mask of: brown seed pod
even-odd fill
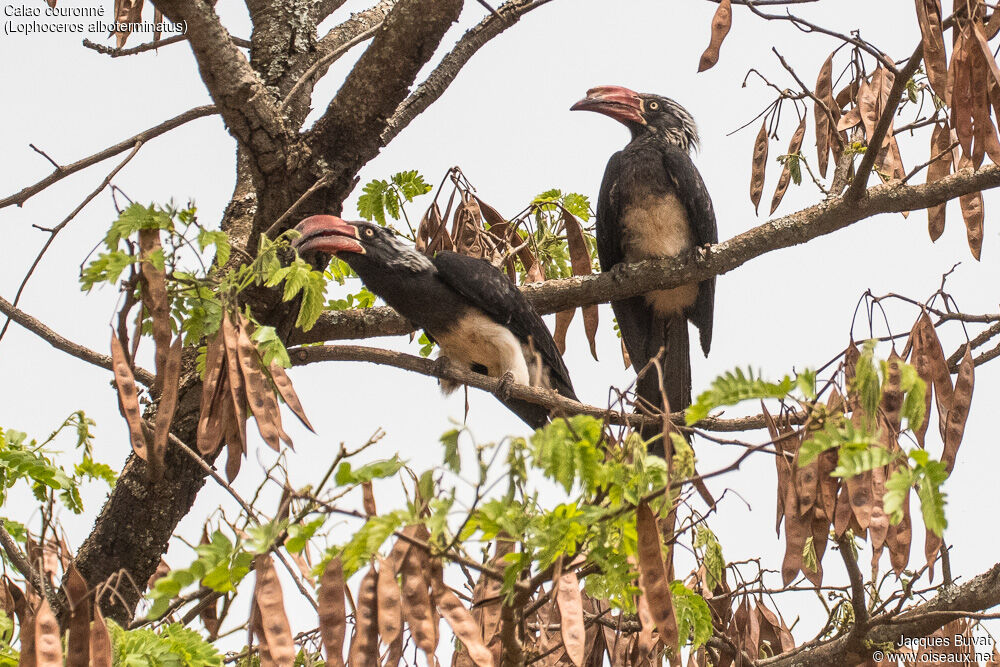
[[[718,62],[721,46],[731,27],[732,15],[731,0],[721,0],[712,20],[710,43],[700,58],[698,72],[706,70],[712,67]]]
[[[119,403],[119,408],[129,427],[130,438],[133,449],[137,456],[144,460],[148,459],[148,450],[145,434],[143,430],[141,412],[138,400],[138,394],[133,374],[126,359],[124,350],[116,334],[112,330],[111,341],[111,348],[116,387],[118,391]]]

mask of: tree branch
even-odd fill
[[[187,28],[186,33],[199,67],[202,78],[226,123],[229,132],[250,154],[252,162],[260,174],[265,176],[287,168],[285,157],[288,134],[281,116],[278,112],[276,100],[222,25],[211,3],[194,0],[158,0],[157,7],[169,18],[175,22],[183,21]]]
[[[82,41],[83,46],[102,54],[108,55],[112,58],[134,55],[159,49],[173,44],[182,42],[187,40],[187,35],[181,34],[157,41],[147,42],[133,47],[125,48],[120,48],[110,47],[96,43],[88,39]],[[249,40],[235,37],[231,37],[234,44],[242,48],[249,48],[250,44]]]
[[[346,345],[330,345],[293,348],[288,351],[295,366],[324,361],[360,361],[391,366],[433,377],[452,381],[494,394],[502,384],[500,380],[452,364],[395,351],[364,346]],[[631,413],[624,413],[585,404],[565,397],[551,390],[515,383],[510,384],[512,398],[523,400],[569,415],[581,414],[608,419],[609,423],[629,425],[637,428],[645,424],[662,424],[661,418]],[[683,425],[683,415],[679,413],[675,418]]]
[[[137,142],[132,150],[102,181],[79,205],[56,226],[47,230],[49,235],[33,262],[24,276],[15,294],[14,300],[11,306],[16,307],[19,303],[26,285],[45,254],[51,246],[59,232],[63,229],[82,211],[84,207],[106,188],[117,174],[137,153],[142,146],[142,142]],[[0,341],[4,336],[9,327],[10,317],[0,329]]]
[[[0,297],[0,311],[9,318],[40,337],[54,347],[72,356],[107,370],[113,370],[112,360],[109,356],[101,354],[67,339],[55,332],[35,318],[14,307],[11,303]],[[135,378],[147,387],[152,385],[155,376],[147,370],[136,366],[134,370]]]
[[[394,367],[432,377],[449,380],[495,394],[501,383],[498,379],[461,368],[454,364],[443,364],[437,361],[391,350],[355,345],[328,345],[289,348],[288,352],[293,364],[297,366],[327,361],[347,361],[366,362]],[[660,416],[627,413],[585,404],[562,396],[552,391],[522,384],[511,383],[511,397],[527,401],[568,415],[581,414],[607,419],[609,423],[637,427],[650,424],[659,426],[663,422]],[[694,424],[692,428],[718,432],[740,432],[765,428],[766,424],[762,415],[731,419],[707,418]],[[671,413],[671,420],[679,426],[685,426],[684,412]],[[793,423],[801,423],[806,416],[801,413],[792,415]]]
[[[48,176],[34,184],[26,187],[14,194],[0,200],[0,208],[15,205],[21,206],[30,198],[53,184],[74,173],[114,156],[134,148],[138,142],[144,143],[192,120],[219,113],[213,104],[194,108],[121,142],[71,164],[59,167]]]
[[[330,165],[331,182],[326,204],[328,210],[338,213],[341,202],[351,188],[357,171],[379,152],[381,145],[380,137],[387,120],[406,96],[409,87],[424,64],[429,61],[450,25],[457,20],[463,5],[462,0],[400,0],[385,19],[382,29],[348,75],[343,85],[307,138],[308,145],[317,153],[325,157]]]
[[[856,635],[851,633],[815,647],[808,651],[786,656],[778,656],[757,661],[757,667],[824,667],[828,665],[845,665],[863,663],[871,658],[875,646],[897,641],[900,636],[911,637],[921,637],[931,634],[956,616],[944,612],[977,612],[1000,604],[1000,562],[987,571],[959,586],[950,586],[942,588],[936,597],[927,602],[910,608],[900,615],[886,614],[871,619],[869,631]]]
[[[867,52],[871,55],[890,71],[896,73],[894,62],[878,49],[864,40],[833,31],[788,13],[784,15],[776,14],[768,14],[757,9],[757,5],[774,4],[798,4],[792,3],[775,1],[771,2],[749,1],[744,0],[740,3],[748,7],[755,15],[766,20],[782,20],[789,21],[797,28],[806,33],[818,32],[838,39],[845,43],[851,44]]]
[[[491,13],[474,27],[468,30],[425,80],[402,102],[389,119],[381,137],[383,145],[387,144],[415,118],[440,97],[475,53],[488,42],[516,23],[522,15],[550,1],[551,0],[511,0],[500,7],[495,14]]]
[[[844,197],[832,197],[816,205],[765,223],[731,239],[684,257],[646,261],[617,267],[610,272],[532,284],[521,287],[526,297],[542,315],[578,306],[601,303],[695,282],[731,271],[749,261],[774,250],[790,247],[836,231],[877,214],[923,209],[969,193],[1000,186],[1000,166],[988,165],[977,171],[966,169],[932,183],[913,185],[892,182],[873,187],[858,202],[847,202]],[[410,333],[413,325],[387,307],[325,313],[309,332],[296,331],[291,342],[299,344]]]
[[[894,117],[902,95],[910,78],[914,75],[922,60],[922,43],[919,43],[903,69],[896,73],[893,83],[883,108],[880,118],[867,142],[867,148],[859,165],[853,180],[844,196],[849,200],[857,199],[863,195],[867,187],[868,179]]]

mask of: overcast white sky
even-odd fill
[[[567,111],[593,85],[616,84],[672,97],[689,109],[699,124],[703,146],[695,158],[713,197],[723,241],[760,223],[748,199],[751,145],[759,125],[727,137],[772,101],[772,93],[756,77],[740,87],[748,68],[755,67],[780,86],[794,85],[770,50],[775,45],[810,84],[837,40],[802,34],[786,22],[764,23],[739,6],[716,68],[695,74],[716,5],[703,0],[639,1],[557,0],[535,11],[475,56],[446,94],[362,171],[361,182],[415,168],[436,184],[449,166],[460,165],[482,197],[507,216],[516,213],[537,193],[554,186],[596,197],[605,162],[627,139],[627,131],[606,117]],[[947,285],[966,312],[997,312],[998,198],[987,194],[983,263],[971,259],[957,205],[950,206],[946,234],[934,245],[927,236],[925,212],[868,219],[842,232],[754,260],[718,280],[712,357],[692,360],[696,391],[725,369],[749,365],[775,377],[794,368],[822,366],[847,344],[852,311],[863,290],[900,293],[922,300],[937,288],[942,274],[961,261]],[[79,36],[0,36],[0,85],[5,92],[0,137],[0,196],[9,194],[51,172],[51,166],[27,146],[32,143],[66,164],[209,100],[187,45],[115,60],[81,47]],[[313,483],[343,442],[356,447],[380,425],[388,434],[369,454],[383,459],[398,451],[418,472],[441,462],[437,437],[464,414],[462,392],[444,399],[431,379],[390,368],[341,363],[295,369],[290,373],[319,435],[308,434],[289,416],[285,423],[297,446],[288,456],[292,485]],[[117,412],[110,373],[61,354],[14,324],[0,346],[0,425],[45,437],[68,413],[81,408],[97,421],[98,457],[119,468],[129,450],[125,427]],[[234,186],[234,143],[217,117],[197,120],[145,146],[114,182],[132,199],[144,203],[195,200],[202,223],[215,226]],[[57,239],[25,293],[21,308],[78,343],[106,352],[108,326],[117,297],[110,288],[83,295],[77,281],[80,264],[116,215],[107,191],[90,204]],[[953,571],[966,578],[996,562],[996,542],[982,491],[993,487],[999,457],[988,409],[997,403],[998,370],[990,365],[977,369],[976,397],[956,471],[947,484]],[[728,484],[747,502],[730,494],[710,526],[720,536],[727,561],[761,556],[766,567],[779,569],[785,539],[774,537],[774,464],[763,455],[711,485],[718,493]],[[116,163],[113,159],[59,183],[21,208],[1,210],[0,294],[9,300],[46,236],[30,225],[52,226],[68,214]],[[841,32],[856,28],[897,59],[910,55],[918,35],[911,1],[838,1],[796,7],[796,12]],[[623,369],[608,307],[602,307],[598,363],[591,360],[578,317],[571,330],[566,360],[582,401],[606,404],[609,387],[629,384],[633,373]],[[528,431],[490,396],[472,391],[470,423],[479,443]],[[209,482],[181,530],[194,540],[206,515],[229,498]],[[236,488],[251,493],[274,455],[256,438]],[[778,144],[772,144],[762,214],[777,180],[777,163],[797,121],[788,106]],[[362,49],[358,47],[339,62],[316,90],[313,107],[323,108]],[[819,603],[806,600],[781,609],[790,625],[800,613],[799,641],[815,634]],[[63,516],[74,549],[87,534],[104,495],[95,489],[83,517]],[[220,0],[218,8],[232,34],[247,38],[249,26],[242,2]],[[788,191],[778,215],[818,202],[819,193],[808,181]],[[738,451],[701,443],[696,446],[702,472],[727,464]],[[928,138],[900,142],[906,167],[928,160]],[[443,43],[450,45],[486,11],[472,1]],[[402,501],[398,481],[376,485],[381,510]],[[908,329],[916,314],[912,308],[889,308],[895,333]],[[187,565],[191,552],[177,542],[166,557],[172,565]],[[314,626],[299,604],[291,604],[296,632]],[[910,565],[922,564],[922,527],[917,524]],[[828,550],[825,561],[830,580],[840,579],[839,557]],[[953,326],[942,333],[948,354],[964,339]],[[29,505],[8,502],[3,514],[23,521]],[[350,1],[333,17],[339,21],[368,3]],[[812,108],[803,152],[812,157]],[[368,342],[416,349],[403,338]],[[357,191],[345,204],[345,218],[354,215]],[[862,316],[854,329],[860,338],[868,328]],[[334,541],[342,541],[353,526],[344,524]],[[59,6],[92,6],[85,2],[65,0]],[[99,33],[89,39],[110,43]]]

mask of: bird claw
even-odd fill
[[[433,374],[440,377],[448,370],[451,364],[450,359],[447,357],[442,355],[437,357],[434,362],[433,369]]]
[[[707,243],[695,247],[695,253],[698,259],[704,259],[710,254],[711,248],[713,244]]]
[[[510,400],[512,388],[515,382],[515,378],[512,372],[506,371],[499,379],[499,383],[494,392],[498,399],[504,402]]]

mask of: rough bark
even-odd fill
[[[323,193],[321,211],[339,213],[343,200],[353,187],[356,172],[377,154],[381,147],[381,135],[387,120],[405,98],[418,72],[431,58],[448,28],[457,20],[463,5],[462,0],[400,0],[385,20],[382,29],[359,60],[306,141],[317,154],[325,157],[329,165],[327,173],[330,183]]]

